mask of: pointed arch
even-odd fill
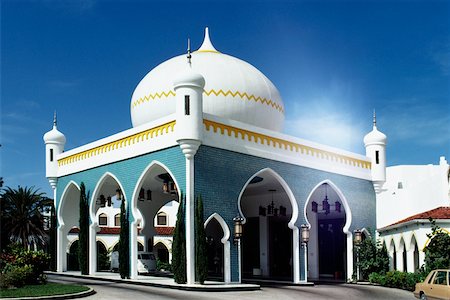
[[[124,191],[123,185],[115,175],[110,172],[105,172],[100,178],[97,183],[90,199],[89,208],[89,214],[91,222],[89,229],[89,252],[90,256],[89,265],[89,274],[91,275],[95,273],[97,269],[97,254],[96,234],[100,229],[99,225],[99,221],[96,217],[96,200],[99,195],[102,188],[106,181],[110,178],[118,185],[121,191]],[[126,194],[127,193],[123,192],[124,200],[126,204]]]
[[[227,283],[231,282],[231,273],[230,250],[230,243],[229,239],[230,235],[230,231],[228,226],[224,219],[217,213],[212,213],[214,214],[210,215],[204,223],[205,230],[207,226],[212,219],[214,219],[218,222],[222,229],[224,234],[222,238],[221,239],[221,243],[223,244],[224,250],[224,282]]]
[[[130,225],[131,232],[130,235],[130,239],[131,247],[130,251],[131,259],[131,267],[130,274],[131,278],[136,278],[138,274],[137,269],[137,255],[138,251],[137,246],[137,234],[138,236],[137,228],[138,224],[142,224],[142,229],[144,225],[143,220],[144,219],[138,208],[138,196],[143,183],[147,175],[154,167],[158,166],[162,168],[170,175],[174,182],[177,187],[180,187],[176,178],[171,171],[166,165],[159,161],[153,159],[147,166],[143,171],[136,182],[134,190],[132,196],[130,205],[131,213],[133,220]],[[178,202],[180,202],[181,193],[178,193]]]
[[[308,197],[304,207],[304,217],[308,225],[311,229],[311,225],[307,217],[307,209],[308,205],[311,200],[314,193],[320,186],[324,184],[328,184],[337,194],[342,203],[343,204],[346,217],[346,221],[343,228],[343,232],[347,234],[348,235],[352,235],[352,234],[349,230],[350,227],[352,222],[352,216],[351,212],[350,207],[346,198],[342,192],[331,180],[327,179],[326,179],[317,184],[311,191]]]
[[[292,257],[293,279],[294,283],[300,283],[300,256],[299,258],[300,251],[299,234],[299,230],[296,224],[298,218],[299,212],[297,201],[291,189],[284,179],[277,172],[270,168],[264,168],[253,174],[246,182],[240,192],[238,198],[238,208],[239,214],[243,219],[243,224],[247,222],[245,215],[243,214],[241,202],[242,200],[242,196],[252,180],[259,175],[266,172],[270,175],[274,177],[282,187],[284,191],[287,195],[292,209],[292,213],[291,218],[288,223],[288,228],[292,229]],[[241,274],[239,274],[239,283],[242,277]],[[241,272],[241,266],[239,266],[239,272]]]
[[[75,188],[79,193],[80,191],[80,187],[75,181],[71,180],[65,187],[61,195],[61,199],[59,202],[58,208],[57,212],[58,224],[61,229],[64,228],[65,224],[65,223],[62,217],[62,207],[64,206],[67,195],[70,191],[70,188]]]
[[[346,274],[347,279],[350,279],[353,272],[353,233],[349,230],[352,223],[352,215],[350,207],[346,198],[342,191],[338,188],[336,184],[329,179],[325,179],[318,183],[314,187],[309,194],[303,208],[303,215],[307,225],[311,229],[312,226],[307,216],[307,212],[309,204],[312,200],[314,194],[322,185],[327,184],[337,195],[344,208],[345,218],[345,222],[342,231],[346,236],[346,258],[344,262],[344,269]],[[319,263],[319,259],[316,255],[317,263],[316,267],[317,269],[317,275],[319,275],[319,269],[318,265]],[[346,267],[345,265],[346,260]]]

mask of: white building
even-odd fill
[[[433,218],[444,231],[450,233],[450,170],[449,165],[445,158],[441,157],[438,165],[405,165],[388,167],[386,171],[386,181],[377,197],[377,225],[380,238],[386,245],[391,259],[391,269],[413,272],[423,265],[425,256],[423,250],[428,244],[430,240],[426,235],[431,233],[431,225],[428,218]]]

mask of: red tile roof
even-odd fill
[[[159,235],[167,236],[171,236],[173,235],[174,227],[167,227],[157,226],[156,228],[155,226],[156,234]]]
[[[439,207],[434,209],[414,215],[387,226],[382,228],[383,229],[396,225],[397,225],[411,221],[416,220],[428,220],[431,216],[431,218],[436,220],[441,219],[450,219],[450,207]]]
[[[116,235],[120,234],[120,227],[100,227],[100,231],[96,233],[99,234],[107,234],[105,235],[112,234],[110,235],[118,234]],[[71,233],[79,233],[79,229],[78,227],[74,227],[68,232]],[[138,229],[138,233],[140,233],[141,229],[139,227]]]

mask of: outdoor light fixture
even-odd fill
[[[168,194],[169,192],[169,185],[168,181],[164,181],[162,188],[163,192],[163,193]]]
[[[234,241],[235,243],[239,241],[241,239],[243,231],[242,228],[242,223],[244,219],[238,215],[234,219],[233,217],[234,227]]]
[[[302,224],[301,227],[301,235],[302,243],[303,243],[307,244],[309,240],[310,236],[310,229],[308,225],[304,224]]]
[[[149,188],[149,190],[147,190],[147,200],[150,201],[152,200],[152,192]]]
[[[163,173],[156,176],[163,182],[162,189],[163,193],[166,194],[176,195],[178,192],[177,187],[174,181],[170,175],[169,173]]]
[[[139,201],[144,201],[145,193],[145,189],[143,188],[141,188],[139,194]]]
[[[312,211],[315,213],[325,213],[325,215],[328,215],[331,211],[331,207],[333,206],[335,211],[339,213],[341,212],[341,209],[342,205],[339,201],[335,201],[334,205],[329,204],[329,200],[327,194],[327,188],[328,184],[324,182],[325,190],[325,197],[320,206],[316,201],[312,201],[311,205],[312,207]],[[321,208],[320,212],[319,210],[319,205]]]
[[[362,231],[357,229],[358,230],[354,230],[354,241],[355,245],[359,246],[361,244],[362,240]]]
[[[105,207],[106,201],[105,197],[102,193],[98,199],[97,197],[97,205],[99,205],[101,207]]]

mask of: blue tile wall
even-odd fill
[[[300,214],[296,223],[298,227],[306,222],[303,213],[305,203],[309,195],[317,184],[326,179],[330,180],[341,190],[348,202],[352,215],[352,222],[350,230],[366,227],[376,229],[376,206],[374,189],[371,181],[336,174],[276,161],[257,157],[202,145],[195,157],[195,193],[202,196],[204,203],[205,218],[215,212],[219,213],[227,223],[231,231],[233,231],[233,219],[238,213],[238,200],[239,194],[247,181],[256,173],[265,168],[270,168],[281,176],[290,187],[297,201]],[[232,245],[231,250],[232,281],[238,281],[238,274],[237,247]],[[302,250],[299,259],[303,259]]]

